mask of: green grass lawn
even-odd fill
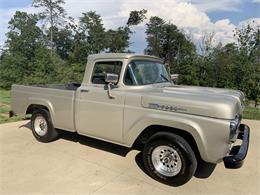
[[[17,120],[22,120],[22,118],[15,116],[11,118],[9,118],[10,104],[10,91],[8,90],[1,90],[0,88],[0,124],[10,122],[19,121]],[[256,120],[260,120],[260,108],[256,108],[249,106],[247,106],[244,111],[244,115],[243,118],[248,119]]]
[[[9,112],[11,108],[10,107],[10,91],[8,90],[1,90],[0,88],[0,124],[9,122],[13,122],[16,121],[21,120],[21,118],[16,116],[15,116],[11,118],[9,118]]]
[[[243,118],[248,119],[256,120],[260,120],[260,108],[256,108],[247,106],[245,109],[243,115],[244,113]]]

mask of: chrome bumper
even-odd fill
[[[226,168],[233,169],[240,168],[243,164],[245,157],[246,157],[249,146],[249,141],[250,129],[247,125],[243,124],[240,124],[239,129],[238,139],[242,140],[242,144],[240,145],[233,146],[228,156],[227,156],[223,158],[224,164]]]

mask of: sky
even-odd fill
[[[198,45],[204,35],[212,33],[215,34],[213,40],[216,45],[220,42],[225,45],[226,44],[235,41],[233,35],[235,29],[248,24],[255,25],[260,25],[260,0],[65,0],[66,4],[64,6],[69,16],[76,18],[76,19],[81,16],[82,12],[95,11],[102,16],[104,25],[105,27],[114,29],[125,24],[131,10],[138,10],[145,9],[148,11],[147,18],[154,16],[158,16],[162,18],[166,21],[175,24],[180,29],[197,45]],[[2,47],[6,39],[5,33],[8,31],[8,22],[12,17],[16,10],[34,13],[39,11],[32,7],[31,8],[32,0],[0,0],[0,44]],[[142,53],[146,46],[145,35],[146,21],[133,29],[135,32],[132,36],[130,50],[138,53]]]

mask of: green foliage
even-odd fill
[[[148,10],[143,10],[145,9],[138,11],[131,11],[127,22],[126,26],[122,26],[117,28],[117,30],[113,30],[111,29],[107,31],[106,32],[106,38],[105,36],[106,44],[106,48],[108,52],[118,53],[123,52],[130,52],[125,50],[130,46],[129,38],[130,40],[130,35],[134,33],[133,32],[131,29],[131,27],[135,26],[143,22],[144,19],[146,19],[145,13],[146,15],[147,11]]]
[[[146,10],[142,10],[138,11],[134,11],[130,12],[129,18],[126,25],[118,27],[116,30],[110,29],[106,30],[103,25],[101,16],[96,13],[92,11],[84,13],[82,17],[80,17],[80,25],[75,37],[76,39],[75,51],[74,56],[72,54],[72,58],[75,58],[77,55],[81,60],[82,58],[81,54],[77,51],[82,50],[84,54],[84,56],[88,56],[90,54],[99,53],[103,51],[110,52],[124,52],[128,48],[130,44],[129,42],[130,36],[133,32],[130,28],[139,24],[145,19]],[[82,60],[79,61],[82,63]]]
[[[59,74],[62,75],[61,82],[62,83],[81,83],[83,79],[84,75],[85,68],[85,64],[74,63],[66,66],[61,69]]]
[[[159,57],[163,57],[163,53],[162,42],[164,38],[164,31],[165,21],[162,19],[156,16],[155,17],[151,17],[149,21],[146,25],[147,25],[146,34],[147,47],[146,52],[147,54],[154,55]]]
[[[82,32],[84,33],[88,43],[90,52],[89,54],[98,53],[102,51],[105,47],[105,41],[104,43],[105,37],[105,29],[103,26],[102,20],[100,15],[96,14],[96,12],[90,11],[91,12],[83,13],[82,12],[83,16],[81,17],[80,18],[80,24]]]
[[[235,37],[237,37],[238,44],[231,43],[224,46],[220,45],[213,48],[211,42],[215,34],[206,34],[201,45],[202,55],[196,54],[196,50],[194,44],[186,38],[184,34],[174,25],[170,23],[167,23],[162,19],[156,16],[151,18],[147,24],[146,35],[147,44],[146,53],[152,55],[158,56],[164,59],[167,64],[169,64],[171,73],[179,74],[178,82],[181,84],[206,86],[239,89],[246,93],[246,97],[255,101],[255,107],[257,106],[260,98],[260,27],[253,28],[249,25],[240,29],[236,29]]]
[[[29,85],[34,84],[39,84],[69,82],[74,82],[81,83],[87,59],[89,54],[98,53],[102,51],[117,52],[123,52],[129,45],[129,40],[132,33],[129,26],[120,27],[116,30],[104,29],[101,16],[91,11],[83,14],[80,20],[80,26],[72,23],[67,23],[61,28],[58,24],[58,20],[65,18],[65,10],[60,6],[65,2],[61,0],[35,0],[33,3],[34,6],[43,8],[43,12],[38,15],[34,14],[29,14],[17,11],[9,23],[9,31],[7,34],[7,40],[4,49],[1,54],[0,59],[0,88],[9,89],[13,83]],[[51,23],[51,27],[46,31],[40,28],[37,24],[43,18]],[[49,41],[47,37],[51,38],[52,45],[49,48]],[[139,14],[145,14],[141,10]],[[54,51],[53,44],[55,45]]]
[[[120,27],[116,30],[108,30],[106,33],[106,43],[107,43],[106,47],[108,50],[108,52],[117,53],[124,52],[127,47],[129,47],[129,41],[131,32],[132,33],[129,27]]]
[[[131,11],[129,17],[128,22],[127,20],[127,25],[130,26],[135,26],[139,24],[145,20],[146,18],[145,14],[147,13],[147,10],[143,9],[139,11],[134,10],[136,11]]]
[[[1,80],[0,85],[1,88],[6,88],[10,87],[12,83],[23,83],[24,79],[28,77],[31,74],[32,64],[37,54],[38,49],[45,47],[44,45],[43,38],[44,36],[40,28],[36,25],[39,19],[36,15],[17,11],[13,18],[9,21],[9,27],[10,31],[7,33],[7,37],[6,46],[8,49],[4,50],[1,56],[0,61],[0,76]]]
[[[7,39],[6,43],[8,48],[2,54],[0,60],[0,76],[1,80],[0,85],[1,88],[10,88],[11,84],[15,83],[22,84],[40,84],[56,82],[60,82],[58,73],[61,68],[64,67],[65,62],[59,58],[56,54],[52,55],[44,43],[44,37],[43,33],[40,28],[36,25],[38,21],[38,17],[36,15],[28,14],[24,12],[16,12],[16,13],[9,23],[10,27],[9,26],[10,30],[7,34]]]
[[[248,98],[254,100],[255,104],[255,108],[257,106],[260,99],[260,26],[256,26],[256,28],[251,27],[253,26],[248,25],[245,27],[236,30],[235,36],[237,37],[238,43],[238,47],[240,51],[241,64],[245,67],[243,67],[245,72],[246,70],[247,75],[242,75],[246,78],[248,79],[244,81],[243,89],[247,92],[246,93]]]
[[[33,4],[32,2],[33,7],[40,8],[41,8],[44,10],[39,13],[40,17],[47,20],[51,25],[51,28],[62,23],[60,22],[63,22],[66,15],[66,13],[65,9],[61,6],[65,4],[64,0],[33,0]]]
[[[10,105],[10,91],[6,90],[0,90],[0,124],[8,122],[12,122],[17,121],[22,119],[19,117],[15,117],[9,118],[9,111],[11,110]]]
[[[7,36],[6,47],[8,47],[9,52],[12,53],[16,53],[20,55],[24,56],[29,59],[29,60],[33,58],[35,54],[34,50],[38,47],[42,46],[43,44],[44,37],[43,33],[40,28],[36,25],[39,20],[38,16],[34,14],[28,14],[24,12],[17,11],[13,17],[9,22],[9,32],[5,35]]]
[[[11,102],[10,99],[10,91],[6,90],[0,90],[0,102],[3,106],[3,104],[8,105],[9,103],[9,106]]]
[[[178,79],[180,83],[185,84],[198,84],[196,76],[196,66],[195,68],[194,63],[196,56],[196,50],[194,44],[186,38],[184,34],[173,24],[167,23],[162,19],[156,16],[150,18],[149,22],[147,23],[147,27],[146,32],[147,36],[146,41],[147,39],[148,45],[146,51],[147,54],[154,55],[164,59],[165,63],[167,63],[171,73],[175,73],[180,75]]]
[[[48,35],[49,34],[51,50],[51,55],[52,53],[55,45],[54,38],[55,32],[54,32],[56,28],[64,23],[66,15],[66,13],[65,9],[61,6],[65,4],[64,0],[33,0],[33,1],[32,5],[37,8],[41,8],[43,11],[39,13],[40,18],[48,22],[50,26],[48,30],[49,31]]]
[[[100,15],[93,11],[83,13],[79,20],[79,24],[73,23],[73,19],[67,22],[66,13],[63,7],[65,0],[33,0],[33,7],[40,7],[42,12],[38,14],[29,14],[25,12],[17,11],[9,22],[9,32],[7,32],[7,39],[0,55],[0,88],[9,89],[13,83],[24,84],[64,83],[73,82],[80,83],[84,75],[84,71],[87,61],[88,55],[103,52],[129,52],[127,50],[130,45],[130,37],[135,32],[133,28],[143,22],[146,18],[146,10],[135,10],[130,12],[129,17],[125,25],[119,27],[114,29],[105,29]],[[157,15],[149,19],[146,30],[146,36],[147,46],[145,53],[157,56],[163,59],[170,72],[179,75],[178,84],[231,88],[241,90],[246,94],[247,98],[254,101],[254,106],[257,107],[260,97],[260,30],[259,26],[253,27],[248,25],[236,30],[234,35],[237,39],[237,43],[232,43],[222,46],[213,47],[211,42],[215,34],[205,34],[201,44],[201,53],[196,53],[196,47],[182,31],[178,29],[176,25],[165,21]],[[36,24],[42,23],[42,19],[48,22],[49,29],[41,28]]]
[[[74,40],[73,33],[73,29],[68,25],[67,24],[64,28],[60,29],[59,29],[55,27],[53,30],[54,34],[53,41],[56,47],[56,52],[63,60],[67,60],[68,59],[71,52],[72,52],[72,48]]]

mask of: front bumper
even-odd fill
[[[242,144],[239,146],[233,146],[229,155],[223,158],[224,164],[226,168],[234,169],[239,168],[243,165],[244,160],[247,154],[248,149],[249,145],[249,141],[250,129],[247,125],[243,124],[242,123],[239,127],[239,130],[238,139],[242,140]]]

